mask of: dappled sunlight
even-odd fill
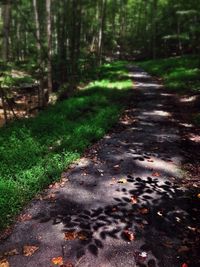
[[[131,72],[133,73],[130,73],[129,72],[128,77],[133,78],[144,78],[149,79],[150,78],[150,74],[149,76],[146,72]]]
[[[132,86],[132,81],[128,79],[127,79],[123,81],[111,81],[108,79],[104,80],[95,81],[89,84],[86,89],[88,89],[95,88],[93,89],[100,87],[98,88],[111,89],[120,89],[118,90],[126,89],[130,89]]]
[[[188,128],[192,128],[194,125],[193,124],[185,123],[178,123],[182,126]]]
[[[193,102],[197,99],[197,96],[189,96],[187,97],[183,97],[179,99],[181,100],[178,100],[182,103]]]
[[[69,118],[72,106],[74,111],[68,126],[73,126],[73,143],[68,129],[68,137],[63,139],[57,133],[51,144],[57,144],[54,149],[58,150],[67,146],[70,153],[82,151],[82,147],[87,147],[87,140],[93,140],[94,136],[105,136],[101,140],[85,151],[84,155],[80,160],[73,163],[70,168],[62,173],[61,181],[51,185],[39,197],[28,211],[31,219],[26,224],[27,233],[32,229],[32,236],[41,236],[34,240],[38,246],[44,245],[51,248],[51,244],[62,245],[62,250],[75,264],[80,262],[82,267],[89,262],[98,267],[100,257],[106,260],[109,255],[113,257],[112,264],[121,261],[126,262],[125,257],[130,254],[129,260],[131,264],[139,264],[141,257],[146,266],[164,266],[166,260],[163,256],[163,249],[168,256],[167,261],[170,266],[178,266],[188,258],[179,253],[183,240],[196,239],[196,220],[198,211],[197,202],[191,199],[191,192],[176,185],[175,182],[183,177],[180,167],[184,159],[179,146],[180,139],[178,126],[173,123],[173,114],[167,108],[170,99],[156,90],[159,85],[154,86],[149,79],[141,81],[145,84],[152,84],[153,87],[144,86],[127,91],[129,104],[118,122],[111,131],[105,135],[104,127],[97,118],[105,117],[110,118],[113,113],[106,109],[116,97],[116,103],[121,100],[121,93],[116,86],[123,85],[125,81],[113,82],[105,79],[93,83],[90,89],[80,93],[63,106]],[[97,123],[92,124],[91,112],[94,112],[94,103],[98,104],[99,109],[95,116]],[[134,80],[134,84],[145,77],[138,75]],[[15,238],[15,234],[7,241],[8,247]],[[74,124],[74,119],[78,117],[81,123]],[[82,121],[83,113],[90,120]],[[184,241],[184,246],[191,247],[191,243]],[[18,229],[23,235],[23,223]],[[108,88],[111,82],[116,89]],[[192,254],[197,255],[196,247]],[[19,240],[18,247],[24,241]],[[52,126],[48,129],[54,130]],[[26,234],[23,240],[27,238]],[[105,260],[105,264],[109,263]]]
[[[178,156],[180,157],[173,157],[169,159],[163,159],[155,157],[151,157],[151,162],[145,161],[137,161],[137,165],[138,165],[145,168],[152,168],[155,170],[160,172],[163,176],[163,177],[168,176],[174,177],[181,176],[179,165],[182,160],[182,157]]]
[[[163,117],[169,117],[172,115],[170,113],[162,110],[155,110],[151,112],[142,112],[142,114],[152,116],[150,115],[154,116],[155,115]]]
[[[158,88],[162,88],[163,86],[163,85],[155,83],[150,82],[148,83],[141,82],[138,82],[134,83],[135,87],[138,88],[155,88],[153,89]]]

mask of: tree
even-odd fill
[[[3,28],[2,33],[3,38],[2,43],[2,58],[6,63],[9,59],[9,39],[10,31],[11,13],[11,0],[6,0],[4,3],[3,1],[2,10]]]
[[[46,0],[46,23],[47,41],[47,72],[48,88],[49,96],[52,92],[52,63],[51,59],[52,49],[52,31],[51,14],[51,0]]]

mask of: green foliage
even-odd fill
[[[0,220],[0,228],[5,227],[11,220],[13,216],[18,213],[22,206],[38,192],[53,181],[58,179],[63,169],[80,156],[87,147],[100,138],[110,129],[117,120],[122,109],[129,98],[129,90],[125,95],[123,90],[127,90],[131,88],[132,83],[125,76],[123,82],[121,80],[113,82],[106,77],[106,82],[104,82],[105,77],[101,73],[101,80],[89,84],[85,89],[80,91],[73,97],[67,100],[51,106],[34,118],[14,122],[0,129],[0,209],[1,213]],[[124,64],[115,71],[120,71],[125,75]],[[112,74],[116,66],[114,64],[109,67]],[[105,65],[102,69],[107,68]]]
[[[30,84],[34,83],[34,81],[30,76],[18,77],[12,77],[12,75],[8,74],[9,75],[4,75],[2,79],[1,80],[1,85],[4,87],[9,87],[7,88],[18,86],[23,86],[23,84]]]
[[[184,56],[180,57],[170,58],[164,59],[147,61],[143,62],[139,62],[138,64],[153,75],[162,77],[167,88],[174,90],[178,92],[183,93],[187,91],[200,91],[200,74],[199,61],[197,56]]]

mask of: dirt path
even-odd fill
[[[65,266],[94,267],[120,267],[149,266],[172,267],[185,266],[195,267],[200,266],[198,259],[197,246],[199,232],[197,228],[199,208],[199,200],[194,198],[193,193],[177,186],[173,183],[181,176],[180,165],[183,160],[180,145],[179,129],[168,110],[172,96],[166,93],[156,81],[136,67],[129,67],[130,75],[135,82],[135,86],[129,107],[112,134],[108,134],[104,139],[90,149],[82,160],[61,176],[62,180],[60,184],[56,184],[42,195],[39,200],[34,200],[21,217],[21,222],[17,223],[10,237],[0,244],[0,254],[16,249],[19,254],[6,257],[12,267],[44,267],[53,266],[52,258],[61,256],[64,260]],[[31,256],[23,256],[23,249],[24,245],[35,246],[39,249]]]

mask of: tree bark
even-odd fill
[[[51,38],[52,33],[51,30],[52,32],[51,13],[51,0],[46,0],[46,22],[47,40],[47,47],[48,51],[47,62],[47,74],[48,84],[48,88],[49,96],[52,92],[52,63],[51,59],[52,47],[51,40],[52,42],[52,36]]]
[[[8,123],[8,118],[6,105],[5,100],[4,92],[2,88],[1,89],[1,84],[0,86],[0,96],[2,101],[2,105],[4,116],[5,123]]]
[[[157,10],[158,0],[153,0],[152,7],[152,56],[154,60],[156,57],[156,28],[157,24],[156,26],[157,22],[156,24],[157,14]]]
[[[39,17],[38,10],[37,0],[33,0],[34,14],[35,19],[36,33],[37,41],[36,39],[36,44],[38,52],[39,57],[40,56],[41,50],[41,46],[40,42],[41,38],[40,29]]]
[[[11,13],[11,0],[6,0],[5,4],[3,4],[2,9],[3,26],[3,30],[2,34],[3,38],[2,43],[2,58],[6,63],[9,59],[9,39],[10,31]]]
[[[101,65],[102,61],[103,44],[103,38],[105,21],[106,7],[106,0],[101,0],[100,8],[99,13],[99,26],[98,43],[98,57],[99,65]]]

